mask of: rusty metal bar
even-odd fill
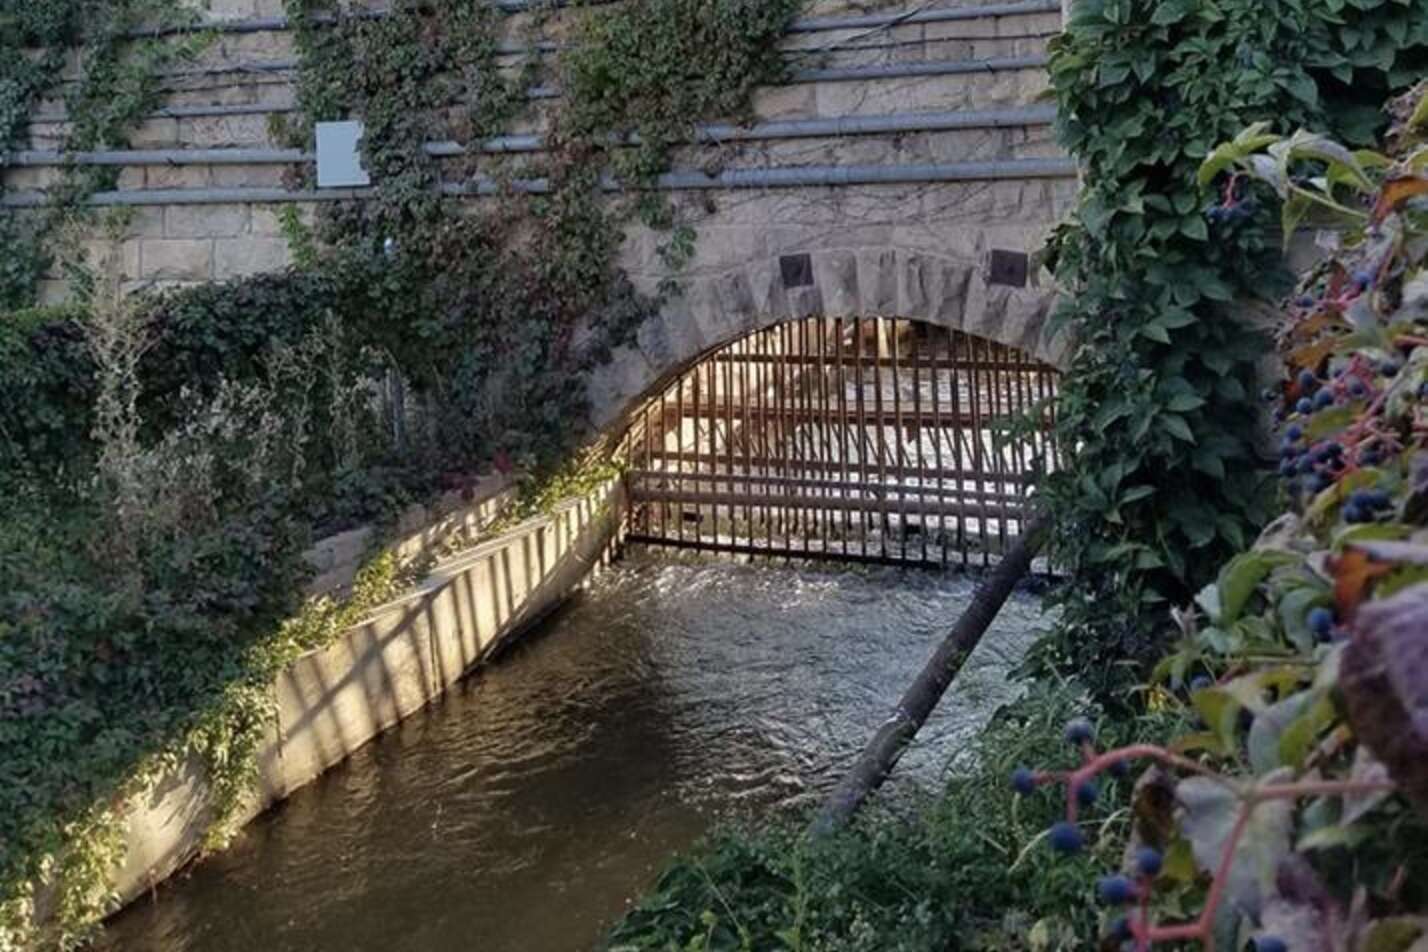
[[[957,506],[933,502],[926,502],[910,505],[904,501],[843,499],[839,500],[826,500],[816,495],[797,495],[784,493],[773,496],[782,506],[801,511],[814,511],[825,505],[851,510],[864,510],[886,514],[895,514],[905,507],[915,513],[935,514],[940,511],[951,514],[959,511]],[[715,492],[671,493],[663,490],[645,489],[636,486],[633,491],[635,501],[657,501],[665,498],[702,505],[735,504],[740,500],[740,494],[732,492]],[[968,511],[981,518],[1000,518],[1012,509],[1004,506],[977,505],[968,507]]]

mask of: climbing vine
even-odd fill
[[[1012,780],[1023,796],[1050,785],[1065,794],[1065,816],[1048,833],[1053,848],[1077,853],[1095,833],[1085,816],[1098,800],[1097,779],[1137,762],[1151,765],[1134,790],[1131,862],[1098,882],[1112,943],[1140,950],[1189,941],[1209,949],[1344,949],[1395,952],[1422,946],[1428,897],[1428,729],[1422,673],[1428,661],[1428,405],[1428,266],[1423,196],[1428,195],[1428,85],[1397,103],[1396,155],[1358,150],[1306,130],[1279,136],[1260,123],[1215,148],[1201,169],[1201,180],[1224,189],[1217,218],[1249,201],[1237,186],[1254,180],[1268,187],[1287,227],[1312,213],[1316,222],[1341,229],[1345,247],[1305,275],[1274,328],[1286,371],[1268,397],[1279,421],[1281,483],[1290,508],[1176,615],[1178,642],[1154,671],[1153,703],[1194,712],[1198,724],[1167,745],[1096,746],[1089,721],[1072,722],[1066,732],[1081,761],[1069,770],[1018,770]]]
[[[289,0],[301,60],[298,120],[285,131],[306,146],[313,121],[353,117],[364,120],[363,156],[375,185],[364,201],[328,205],[311,228],[296,214],[283,219],[303,270],[113,302],[106,294],[66,311],[31,311],[0,326],[0,363],[23,400],[0,402],[0,461],[11,506],[0,528],[0,946],[81,942],[112,905],[111,878],[122,853],[122,809],[163,775],[200,759],[216,808],[208,845],[221,846],[253,790],[257,751],[272,721],[271,678],[301,652],[323,645],[401,588],[414,568],[380,555],[361,573],[349,600],[303,603],[304,552],[316,533],[375,519],[435,489],[459,487],[487,460],[556,474],[526,487],[516,513],[547,510],[556,495],[582,490],[612,473],[600,458],[558,468],[582,426],[585,372],[607,357],[659,303],[638,293],[616,263],[632,204],[608,196],[606,172],[621,173],[627,132],[641,131],[640,183],[646,182],[694,120],[744,114],[752,85],[779,67],[770,47],[794,4],[647,2],[608,11],[611,42],[664,17],[660,42],[647,51],[625,42],[602,60],[612,75],[597,85],[576,83],[550,118],[544,153],[526,158],[485,155],[481,145],[530,109],[527,86],[582,69],[528,54],[510,64],[497,5],[475,0],[400,0],[381,16],[352,15],[343,3]],[[33,36],[45,53],[102,35],[114,52],[96,56],[92,95],[71,105],[77,147],[119,146],[128,121],[152,107],[161,49],[128,43],[120,13],[74,0],[53,10],[65,28]],[[106,180],[76,171],[55,206],[73,209]],[[587,22],[570,62],[597,60],[579,44],[606,40]],[[694,96],[655,81],[656,74],[704,83]],[[715,95],[709,81],[738,76],[738,92]],[[50,80],[35,79],[20,106],[27,111]],[[456,202],[448,193],[480,189],[485,202]],[[52,910],[37,934],[36,907]]]
[[[1074,577],[1058,598],[1063,617],[1055,636],[1040,645],[1035,665],[1083,672],[1109,691],[1156,654],[1155,619],[1200,588],[1211,565],[1244,546],[1268,516],[1272,493],[1259,443],[1263,423],[1252,407],[1267,339],[1246,315],[1252,301],[1270,299],[1287,285],[1276,218],[1266,210],[1264,188],[1244,183],[1228,205],[1196,185],[1196,172],[1213,146],[1254,121],[1324,129],[1361,145],[1382,125],[1381,103],[1428,67],[1428,6],[1420,0],[1315,0],[1305,3],[1078,0],[1065,33],[1053,42],[1051,65],[1060,137],[1081,163],[1083,187],[1076,219],[1060,229],[1052,246],[1058,280],[1068,290],[1054,320],[1078,342],[1058,405],[1058,436],[1069,455],[1064,469],[1043,481],[1044,495],[1055,519],[1054,556]]]
[[[161,70],[195,57],[212,38],[202,32],[184,31],[176,37],[134,36],[137,27],[172,30],[194,26],[197,14],[176,0],[125,0],[109,4],[94,0],[55,0],[39,4],[26,0],[0,0],[0,150],[24,148],[35,107],[48,96],[64,102],[68,126],[63,151],[76,152],[125,147],[129,133],[141,118],[155,108],[161,97]],[[41,278],[59,258],[79,295],[92,291],[92,277],[81,252],[56,246],[67,236],[93,223],[84,203],[94,192],[116,187],[119,168],[64,165],[58,182],[49,188],[44,207],[22,213],[0,208],[0,243],[8,252],[0,266],[0,309],[9,310],[34,304]],[[83,71],[67,88],[62,81],[67,55],[77,52]]]

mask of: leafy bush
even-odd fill
[[[1260,187],[1230,216],[1207,217],[1195,173],[1213,146],[1256,120],[1320,128],[1360,145],[1381,127],[1380,104],[1428,68],[1428,8],[1419,0],[1313,0],[1303,3],[1263,3],[1258,0],[1077,0],[1065,34],[1052,41],[1051,75],[1058,106],[1058,135],[1082,165],[1083,187],[1075,220],[1061,228],[1054,243],[1058,279],[1068,290],[1055,318],[1078,342],[1057,406],[1058,436],[1066,452],[1065,465],[1041,486],[1054,518],[1053,555],[1074,578],[1059,600],[1064,624],[1036,655],[1042,670],[1073,670],[1098,679],[1108,696],[1135,679],[1162,647],[1155,635],[1167,606],[1183,602],[1203,585],[1211,568],[1245,546],[1272,511],[1268,467],[1256,449],[1261,426],[1251,400],[1258,387],[1257,366],[1269,343],[1235,301],[1272,298],[1289,284],[1277,259],[1279,242]]]
[[[1082,694],[1070,686],[1042,685],[1000,713],[965,754],[966,772],[953,777],[942,796],[911,816],[866,813],[849,829],[818,840],[808,840],[794,818],[720,833],[672,865],[613,930],[604,946],[612,952],[683,950],[930,950],[1085,949],[1099,926],[1089,879],[1097,861],[1109,862],[1118,852],[1117,838],[1128,822],[1124,811],[1106,812],[1088,856],[1069,863],[1056,863],[1045,842],[1028,843],[1061,809],[1051,798],[1013,798],[1006,780],[1015,765],[1063,757],[1062,724],[1070,717],[1098,713]],[[1106,724],[1102,731],[1117,740],[1147,740],[1165,736],[1175,719],[1154,716]],[[1108,804],[1124,801],[1129,784],[1113,780],[1101,794]]]
[[[1164,704],[1184,704],[1201,722],[1165,748],[1085,745],[1082,767],[1024,777],[1025,785],[1066,784],[1068,825],[1077,822],[1075,789],[1110,767],[1145,758],[1158,764],[1142,781],[1132,840],[1157,859],[1108,882],[1112,904],[1137,906],[1116,930],[1136,947],[1192,940],[1213,948],[1302,949],[1404,950],[1421,945],[1428,931],[1428,710],[1423,675],[1428,668],[1428,269],[1428,85],[1398,104],[1397,160],[1302,131],[1286,138],[1255,125],[1211,153],[1200,175],[1224,184],[1220,217],[1248,200],[1238,186],[1251,177],[1268,185],[1282,202],[1286,227],[1315,209],[1342,228],[1346,249],[1314,269],[1301,283],[1277,330],[1287,375],[1271,394],[1281,426],[1280,474],[1292,510],[1270,526],[1252,547],[1228,561],[1179,620],[1180,644],[1158,665],[1156,694]]]

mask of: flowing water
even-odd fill
[[[231,849],[206,861],[115,918],[104,945],[128,952],[266,952],[346,950],[564,952],[595,947],[604,929],[668,859],[722,819],[752,810],[806,806],[836,779],[970,599],[974,583],[965,578],[891,570],[826,570],[636,559],[618,564],[500,660],[250,825]],[[967,738],[1015,689],[1004,676],[1041,620],[1036,598],[1019,594],[1011,601],[896,774],[902,796],[934,787]]]

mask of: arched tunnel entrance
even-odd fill
[[[770,557],[936,566],[988,564],[1015,539],[1028,517],[1028,497],[1035,472],[1057,464],[1051,431],[1058,370],[1014,348],[930,323],[902,319],[807,317],[761,329],[706,353],[667,383],[634,412],[622,444],[627,457],[628,543]]]

